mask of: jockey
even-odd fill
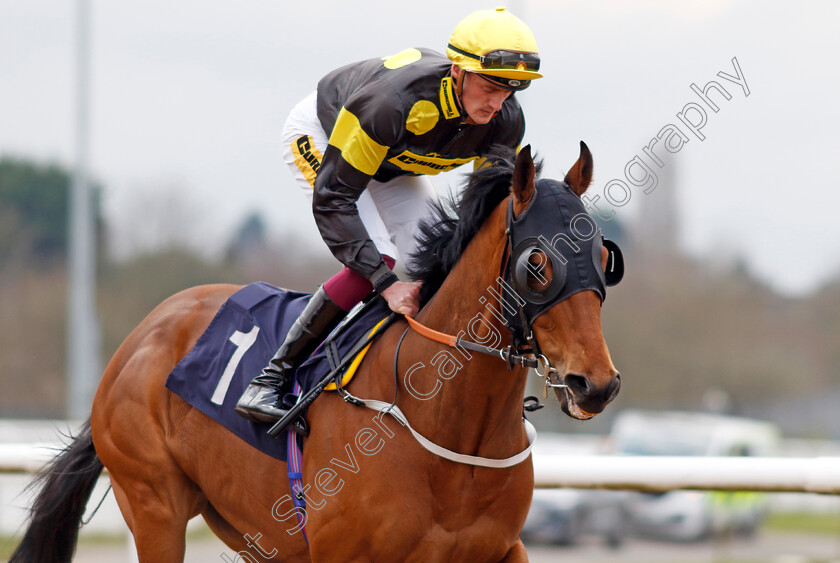
[[[294,107],[282,130],[284,158],[298,184],[311,199],[316,224],[324,241],[345,268],[320,287],[290,330],[279,350],[239,399],[235,410],[248,419],[273,423],[285,414],[279,402],[296,364],[305,357],[353,306],[374,290],[384,297],[393,311],[413,316],[419,308],[419,282],[402,282],[392,270],[398,257],[406,261],[414,250],[417,221],[428,214],[428,202],[437,198],[428,176],[472,162],[477,166],[492,144],[502,144],[517,149],[524,135],[524,115],[513,93],[528,88],[531,80],[541,78],[537,45],[530,28],[503,8],[474,12],[458,24],[450,38],[445,57],[429,49],[408,49],[392,56],[350,64],[325,75],[314,92]]]

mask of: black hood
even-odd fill
[[[603,302],[606,296],[606,286],[618,284],[623,274],[623,260],[620,249],[614,242],[603,240],[600,228],[586,210],[581,200],[566,183],[548,179],[541,179],[536,182],[536,191],[527,208],[517,217],[513,218],[513,201],[509,204],[507,221],[509,242],[511,252],[506,278],[516,292],[528,325],[538,316],[554,305],[581,291],[593,290]],[[551,281],[538,292],[528,287],[529,276],[539,278],[543,269],[528,260],[535,251],[541,251],[550,261],[553,273]],[[606,275],[601,266],[601,247],[606,247],[610,253]]]

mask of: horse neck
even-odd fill
[[[471,352],[458,348],[444,348],[439,344],[417,336],[411,340],[412,356],[425,364],[426,369],[419,370],[412,383],[417,388],[433,391],[437,385],[440,391],[425,401],[414,400],[416,413],[426,412],[433,423],[435,437],[444,438],[448,430],[452,435],[450,443],[458,443],[460,448],[475,449],[491,440],[502,448],[508,440],[500,439],[500,431],[512,440],[521,438],[521,416],[526,374],[524,369],[509,371],[500,357]],[[499,269],[505,250],[505,217],[507,205],[505,200],[490,216],[470,243],[438,291],[417,317],[418,321],[436,330],[495,347],[505,347],[509,342],[509,332],[500,319],[498,299],[492,293],[498,290]]]

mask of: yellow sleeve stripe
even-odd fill
[[[344,159],[355,168],[365,174],[373,176],[386,156],[388,147],[380,144],[375,141],[363,130],[357,117],[346,109],[342,107],[338,116],[328,143],[340,150]]]

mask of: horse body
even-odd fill
[[[94,445],[110,474],[120,507],[135,536],[141,560],[176,561],[182,556],[186,521],[200,513],[231,549],[284,561],[308,559],[307,548],[293,512],[285,464],[253,449],[165,388],[167,374],[188,353],[226,299],[237,290],[238,286],[206,286],[187,290],[165,301],[132,333],[110,363],[95,398],[91,423]],[[304,482],[311,485],[332,475],[332,484],[306,490],[308,509],[306,531],[312,545],[312,560],[410,560],[413,553],[425,561],[500,561],[515,546],[531,500],[534,476],[530,461],[502,470],[454,464],[427,452],[392,418],[368,409],[347,406],[335,393],[323,395],[310,409],[310,425],[318,440],[307,440],[304,449]],[[497,358],[474,355],[468,362],[457,352],[463,366],[451,381],[442,380],[431,362],[436,353],[421,336],[409,332],[400,350],[399,373],[421,364],[425,367],[412,372],[411,383],[420,399],[402,390],[398,402],[415,429],[448,449],[472,455],[504,459],[528,445],[520,413],[526,373],[524,367],[509,373]],[[460,332],[482,309],[478,296],[496,281],[475,265],[501,259],[504,244],[482,245],[482,238],[502,240],[504,211],[501,207],[477,236],[479,242],[464,254],[450,283],[445,283],[417,320],[445,331]],[[351,385],[356,396],[390,401],[394,394],[393,359],[396,343],[406,327],[404,320],[390,327],[362,365]],[[501,334],[504,328],[494,319],[492,329]],[[439,392],[425,399],[438,383]]]
[[[303,476],[308,544],[300,528],[288,481],[286,464],[256,450],[164,388],[168,374],[187,353],[237,286],[215,285],[189,289],[163,302],[132,332],[110,361],[94,400],[90,434],[85,433],[57,461],[85,465],[85,485],[72,485],[63,493],[41,492],[59,505],[65,504],[71,488],[76,496],[88,495],[103,464],[107,467],[121,511],[133,533],[141,562],[165,563],[183,561],[187,520],[201,513],[214,532],[245,561],[528,561],[519,537],[534,490],[531,459],[508,468],[487,468],[455,463],[424,450],[393,416],[346,404],[336,393],[325,393],[308,409],[311,434],[304,442]],[[402,320],[391,326],[373,345],[348,389],[357,397],[390,402],[394,397],[413,428],[439,445],[463,454],[501,459],[522,451],[529,443],[521,420],[526,368],[507,369],[498,358],[441,346],[409,330]],[[553,306],[533,323],[548,361],[567,376],[569,388],[557,393],[565,412],[576,418],[588,418],[601,410],[618,392],[618,379],[600,330],[600,303],[593,292],[583,291]],[[506,199],[487,215],[441,286],[419,314],[417,320],[447,334],[467,333],[474,339],[497,347],[508,335],[498,304],[488,297],[506,257]],[[10,562],[69,561],[76,535],[54,548],[36,547],[55,537],[53,509],[36,506],[33,522]],[[515,215],[523,213],[534,193],[534,167],[528,152],[517,157],[511,196]],[[582,157],[566,179],[579,196],[591,180],[591,158],[582,144]],[[78,522],[80,509],[75,506],[63,520]],[[44,475],[48,485],[58,477],[50,472]]]

